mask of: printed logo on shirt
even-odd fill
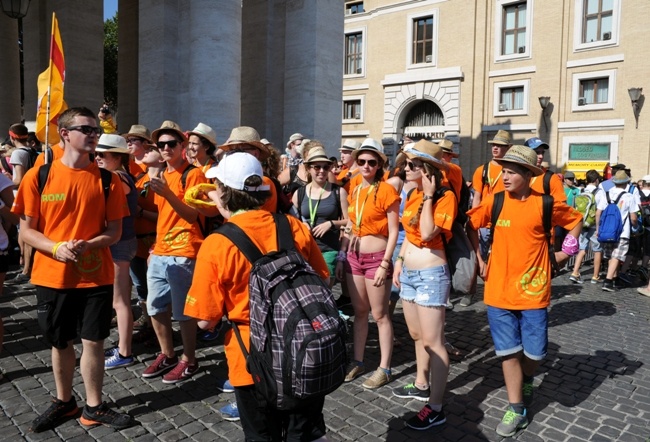
[[[102,258],[100,253],[98,249],[87,251],[84,255],[79,257],[77,262],[75,264],[76,269],[82,274],[86,276],[91,273],[96,272],[102,267]]]
[[[54,202],[65,201],[65,194],[63,193],[60,193],[56,194],[42,194],[41,197],[41,202]]]
[[[501,227],[510,227],[511,222],[510,220],[498,219],[496,225],[496,226]]]
[[[540,267],[533,267],[522,276],[519,283],[523,292],[532,297],[536,297],[545,294],[549,279],[546,271]]]
[[[184,247],[188,244],[190,237],[190,233],[183,227],[173,227],[163,238],[163,242],[171,249],[180,249]]]
[[[447,219],[451,219],[451,216],[449,214],[445,213],[436,213],[436,217],[438,218],[442,218],[443,220],[443,222],[449,220]]]

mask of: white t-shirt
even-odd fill
[[[625,192],[625,189],[618,188],[614,187],[608,192],[611,203],[615,201],[621,193],[624,193],[618,203],[618,207],[624,222],[623,231],[620,238],[630,239],[630,219],[629,214],[633,212],[637,212],[639,208],[635,198],[632,194]],[[596,193],[597,209],[604,211],[607,207],[608,203],[603,191]]]
[[[0,250],[7,250],[9,243],[7,234],[3,227],[0,221]],[[7,188],[13,186],[13,182],[7,177],[4,174],[0,173],[0,193]]]

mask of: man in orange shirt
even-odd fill
[[[350,186],[350,179],[354,176],[358,175],[359,171],[355,163],[352,153],[362,145],[357,141],[350,139],[346,139],[339,150],[342,164],[342,169],[337,176],[335,184],[342,186],[348,193]]]
[[[76,358],[73,343],[79,326],[83,349],[80,366],[87,398],[80,422],[89,426],[103,424],[118,429],[126,428],[135,422],[131,416],[113,411],[101,400],[104,369],[103,341],[109,336],[112,308],[114,271],[109,246],[120,238],[122,218],[129,214],[122,185],[117,175],[106,172],[111,179],[108,189],[101,190],[106,184],[99,167],[89,159],[96,147],[100,130],[93,112],[86,108],[72,108],[65,111],[58,119],[59,135],[64,146],[62,158],[51,163],[46,181],[42,182],[39,177],[40,168],[34,167],[25,176],[14,203],[13,212],[21,216],[21,228],[25,241],[36,250],[31,282],[37,286],[38,316],[46,340],[52,347],[52,364],[58,397],[47,410],[33,421],[31,431],[39,432],[54,428],[66,418],[75,416],[78,410],[72,387]]]
[[[185,300],[190,287],[197,254],[203,238],[199,224],[199,214],[196,209],[187,205],[183,201],[185,190],[207,181],[202,171],[190,165],[183,157],[182,152],[187,139],[180,127],[174,121],[165,121],[158,130],[153,131],[152,138],[161,154],[163,160],[167,161],[167,167],[162,176],[155,176],[150,178],[149,190],[155,192],[154,201],[158,208],[156,243],[150,257],[147,272],[147,309],[162,352],[157,357],[142,373],[142,377],[147,378],[155,377],[164,373],[163,382],[172,384],[188,379],[198,372],[199,365],[195,358],[196,342],[196,320],[183,314]],[[183,354],[180,359],[176,356],[172,333],[172,319],[179,321],[183,346]]]
[[[494,226],[489,257],[487,264],[479,253],[477,228],[488,226],[492,221],[492,212],[496,197],[489,196],[469,212],[468,233],[477,253],[481,276],[485,281],[485,292],[484,301],[488,308],[488,320],[497,355],[502,358],[502,367],[510,406],[495,431],[501,436],[509,438],[528,425],[526,410],[533,398],[533,378],[536,368],[546,355],[548,340],[548,307],[551,295],[551,275],[550,252],[542,219],[544,195],[531,188],[530,179],[543,173],[537,165],[535,152],[525,146],[514,146],[498,161],[502,166],[502,180],[506,191],[498,196],[503,197],[501,210]],[[560,250],[554,254],[557,261],[562,261],[578,253],[578,238],[582,225],[582,215],[561,201],[553,200],[551,224],[565,227],[569,232]]]
[[[185,314],[200,319],[199,326],[205,329],[213,327],[226,315],[230,321],[237,323],[244,343],[248,347],[250,340],[249,278],[252,265],[240,250],[230,241],[221,235],[211,235],[204,242],[199,252],[195,274],[185,307]],[[238,411],[246,440],[321,440],[325,435],[326,430],[322,412],[324,399],[320,398],[305,404],[300,410],[277,411],[269,407],[260,407],[255,395],[253,380],[246,368],[246,360],[231,329],[225,337],[225,348],[229,372],[229,379],[234,387]],[[226,156],[214,170],[218,188],[217,205],[224,218],[242,229],[252,240],[263,254],[278,249],[276,226],[272,216],[267,210],[260,210],[271,188],[264,180],[261,165],[250,154],[237,152]],[[326,282],[329,277],[327,266],[318,247],[309,230],[302,222],[291,216],[287,216],[296,249]]]
[[[121,135],[126,139],[129,150],[132,156],[129,162],[129,172],[137,181],[146,171],[146,167],[143,163],[143,159],[145,155],[145,145],[151,143],[151,135],[149,129],[142,125],[136,124],[137,125],[132,125],[128,133]]]

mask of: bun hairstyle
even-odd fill
[[[428,163],[423,162],[423,171],[433,180],[435,184],[436,192],[441,189],[442,185],[442,172],[436,167]],[[415,217],[411,218],[409,222],[409,226],[415,226],[419,224],[421,214],[423,209],[424,202],[423,200],[419,206],[418,211]]]
[[[222,206],[231,212],[236,212],[240,210],[253,210],[258,209],[264,204],[271,194],[270,190],[249,192],[241,190],[234,189],[226,186],[217,179],[216,181],[217,185],[221,191],[221,200]],[[255,175],[248,177],[245,181],[246,187],[257,187],[263,185],[263,178]]]

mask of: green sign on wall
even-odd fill
[[[602,144],[570,144],[569,149],[569,160],[596,161],[608,161],[610,157],[610,143],[604,143]]]

